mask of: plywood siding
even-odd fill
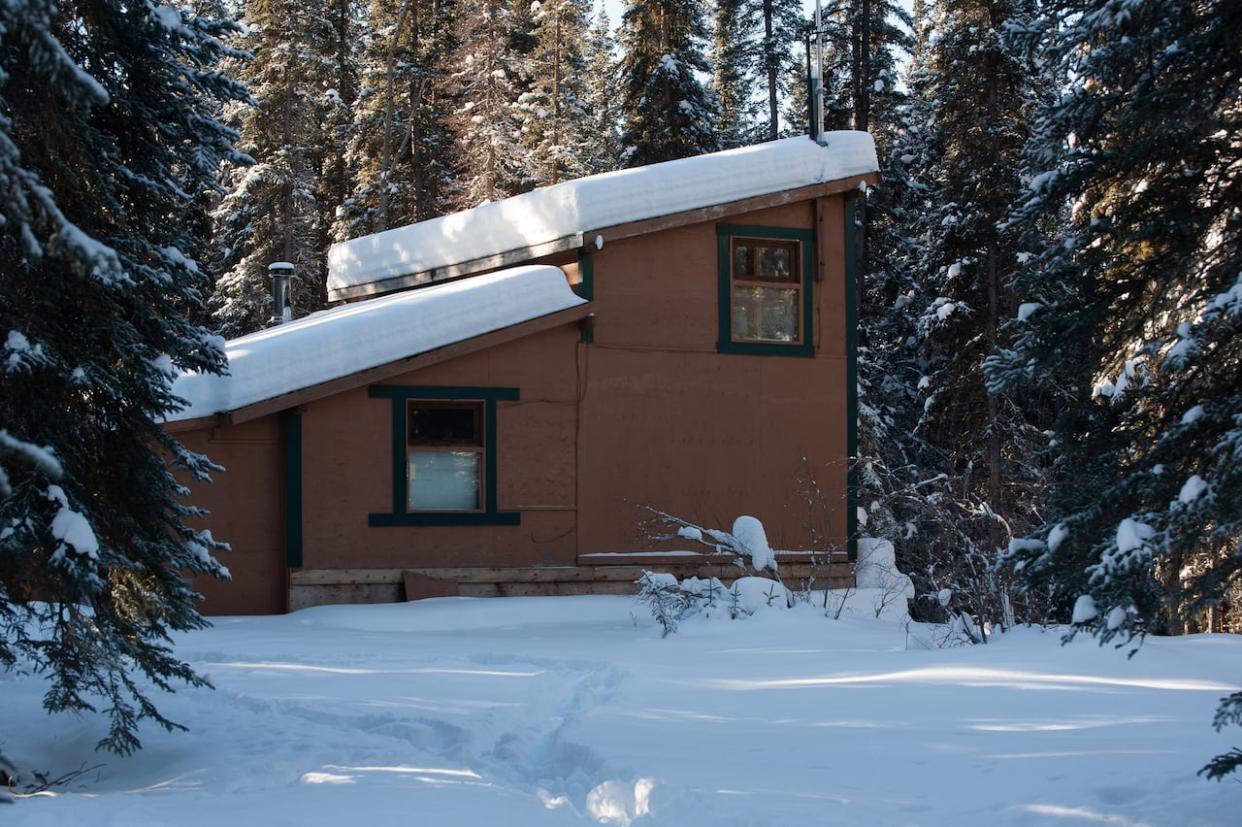
[[[192,493],[186,500],[211,512],[201,523],[210,528],[216,538],[230,544],[231,550],[217,553],[217,558],[231,571],[232,579],[226,582],[197,577],[193,586],[207,598],[200,608],[206,615],[279,613],[286,610],[287,572],[284,548],[283,501],[284,484],[281,435],[278,417],[270,416],[237,426],[219,429],[205,429],[177,434],[177,438],[189,449],[205,454],[226,470],[215,474],[213,483],[185,481]]]
[[[392,511],[391,401],[369,397],[365,387],[311,403],[303,408],[303,491],[304,529],[303,566],[308,569],[518,565],[541,563],[573,564],[576,548],[574,435],[577,421],[577,363],[580,333],[575,326],[566,326],[385,381],[386,385],[520,388],[520,401],[497,403],[497,494],[499,510],[521,512],[520,526],[368,527],[368,514]]]
[[[815,284],[815,358],[718,354],[718,267],[715,223],[702,224],[619,241],[595,253],[595,344],[589,348],[580,439],[579,544],[581,553],[640,549],[648,545],[640,530],[638,505],[650,505],[702,524],[727,528],[738,514],[752,514],[765,522],[773,546],[807,548],[807,512],[799,493],[799,475],[810,468],[824,487],[836,543],[844,547],[846,420],[844,307],[843,214],[840,196],[822,200],[824,232],[819,239],[824,258],[824,281]],[[727,223],[811,229],[815,221],[812,201],[732,217]]]

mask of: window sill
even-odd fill
[[[520,512],[419,512],[417,513],[382,514],[368,514],[368,526],[373,527],[428,526],[469,526],[520,525]]]
[[[760,342],[718,342],[717,353],[773,356],[802,357],[810,358],[815,356],[814,345],[809,343],[797,344],[784,344]]]

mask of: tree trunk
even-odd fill
[[[554,29],[553,117],[553,144],[557,149],[553,152],[550,183],[555,184],[559,182],[560,162],[559,156],[561,119],[560,106],[560,87],[561,55],[561,22],[560,9],[558,8],[555,18]]]
[[[284,218],[282,227],[283,243],[283,257],[285,261],[295,262],[294,249],[294,193],[293,178],[295,174],[294,155],[291,151],[292,137],[292,101],[291,78],[288,64],[286,64],[282,100],[282,141],[285,158],[290,159],[286,177],[282,186],[282,198]]]
[[[995,393],[984,390],[987,394],[987,414],[988,418],[987,435],[988,495],[990,507],[997,515],[1004,515],[1007,507],[1003,497],[999,400]],[[987,337],[989,355],[995,354],[998,348],[999,308],[999,241],[993,234],[986,246],[986,271],[988,298]],[[995,67],[989,74],[987,90],[987,123],[990,128],[997,121],[997,71]],[[993,519],[991,532],[994,547],[1000,548],[1007,538],[1002,537],[999,521]]]
[[[405,0],[400,10],[397,22],[390,41],[386,71],[386,96],[385,117],[382,138],[380,186],[378,207],[374,229],[377,233],[388,228],[389,220],[389,207],[388,184],[393,162],[393,137],[394,123],[396,54],[400,36],[406,17],[414,0]]]
[[[419,135],[420,116],[426,81],[413,76],[409,82],[407,119],[409,124],[408,132],[410,147],[413,196],[413,215],[409,217],[416,221],[425,219],[427,210],[426,179]],[[420,61],[419,53],[421,32],[418,6],[416,0],[412,0],[412,13],[410,43],[411,60]]]
[[[869,130],[869,119],[870,99],[873,81],[870,76],[870,48],[871,0],[861,0],[861,8],[859,62],[857,78],[857,96],[855,102],[855,128],[862,131]]]
[[[777,57],[772,51],[773,21],[774,12],[773,5],[773,0],[764,0],[763,7],[765,34],[765,41],[763,51],[767,74],[769,121],[769,140],[776,140],[779,133],[777,90]]]
[[[999,400],[995,393],[987,392],[987,414],[988,418],[987,437],[988,489],[989,504],[995,513],[1003,515],[1005,511],[1005,504],[1003,500]],[[997,261],[998,253],[996,241],[990,241],[987,249],[988,311],[987,324],[988,350],[991,355],[997,352],[997,334],[999,323],[999,283]],[[994,546],[999,547],[1006,538],[1000,537],[1000,527],[994,519],[992,528]]]

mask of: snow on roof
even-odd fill
[[[803,136],[716,153],[576,179],[434,219],[337,244],[330,249],[328,287],[330,292],[517,250],[611,226],[878,171],[874,142],[866,132],[840,131],[825,133],[823,145]]]
[[[553,266],[524,266],[333,308],[226,342],[230,374],[223,376],[185,372],[175,379],[173,393],[189,402],[188,406],[167,418],[172,422],[225,412],[468,339],[585,303],[569,286],[563,271]]]

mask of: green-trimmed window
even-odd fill
[[[484,511],[484,462],[486,443],[483,426],[483,401],[435,401],[407,400],[407,444],[406,448],[407,512],[440,511],[479,512]]]
[[[519,399],[518,389],[422,386],[372,386],[368,394],[373,398],[389,398],[392,408],[392,512],[369,515],[369,524],[376,527],[410,525],[518,525],[519,514],[497,510],[496,407],[498,401]]]
[[[814,235],[811,230],[730,225],[717,225],[720,291],[720,325],[718,347],[719,352],[806,356],[814,355],[813,326],[812,268]]]

